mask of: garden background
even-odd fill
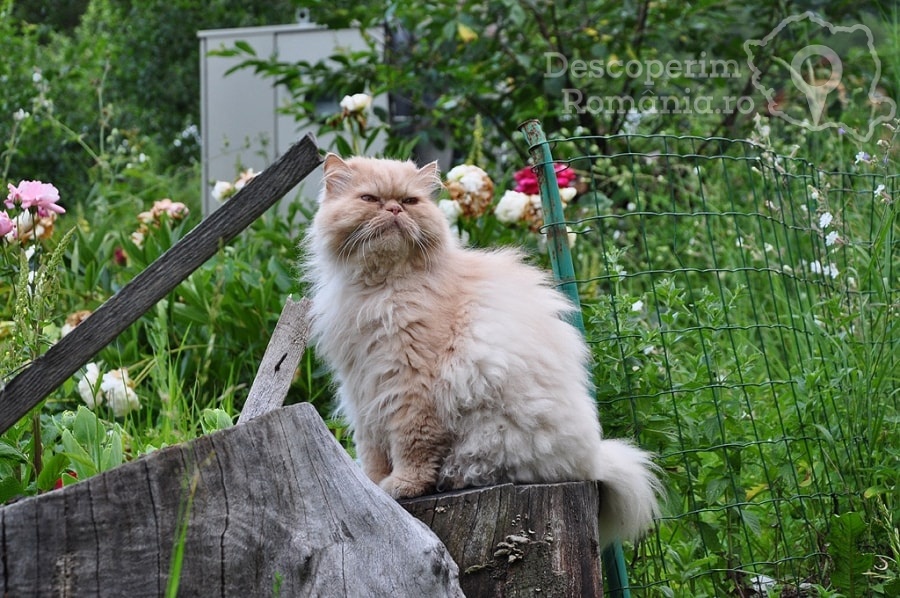
[[[872,83],[884,99],[899,97],[900,13],[889,3],[791,2],[763,6],[742,2],[421,2],[136,2],[97,0],[62,3],[0,1],[0,32],[8,58],[0,65],[0,126],[2,183],[39,180],[57,187],[64,214],[32,213],[26,233],[0,242],[0,376],[5,382],[191,229],[201,217],[200,192],[217,181],[200,181],[198,29],[290,23],[301,4],[318,24],[372,29],[372,51],[338,56],[335,64],[280,63],[238,47],[224,51],[290,90],[297,123],[339,133],[333,149],[345,154],[383,135],[388,155],[405,157],[423,143],[453,150],[443,205],[463,238],[473,246],[520,245],[547,266],[537,205],[513,193],[531,196],[527,145],[516,129],[523,120],[540,118],[561,163],[573,248],[597,370],[598,398],[606,434],[632,437],[661,455],[670,490],[659,531],[627,552],[636,592],[651,596],[800,595],[898,595],[900,580],[897,283],[897,120],[883,119],[868,138],[851,134],[882,117],[885,104],[871,101]],[[303,295],[296,264],[303,222],[315,207],[311,197],[291,197],[256,223],[96,357],[95,364],[69,381],[0,439],[0,504],[69,484],[164,446],[232,425],[287,295]],[[864,46],[837,47],[848,68],[823,115],[846,126],[815,130],[780,117],[754,85],[744,41],[763,38],[787,18],[811,10],[833,24],[864,24],[873,34],[878,70]],[[751,97],[754,110],[731,111],[573,110],[565,104],[567,88],[591,97],[647,98],[648,87],[639,77],[548,76],[547,52],[573,60],[733,60],[743,66],[738,76],[696,78],[677,74],[654,80],[653,96]],[[816,445],[816,451],[751,462],[742,451],[704,454],[698,448],[742,438],[750,421],[761,426],[753,450],[766,442],[765,431],[788,425],[779,407],[811,416],[798,440]],[[797,373],[788,362],[765,375],[789,378],[790,406],[781,389],[763,397],[717,393],[734,387],[738,370],[750,376],[772,353],[817,364]],[[342,422],[331,420],[328,375],[309,351],[291,389],[289,401],[311,401],[350,450]],[[803,270],[797,295],[768,286],[772,302],[741,300],[760,291],[752,280],[715,275],[748,271],[747,259],[765,260],[765,271]],[[785,326],[796,340],[768,334],[736,336],[730,332],[801,297]],[[775,107],[800,119],[808,110],[807,98],[783,76]],[[388,97],[389,113],[352,100],[334,114],[317,114],[316,105],[360,93]],[[689,267],[669,261],[671,247],[687,247],[686,256],[716,260]],[[736,212],[781,227],[740,231]],[[759,57],[767,72],[778,71],[775,46]],[[782,477],[794,480],[787,498],[775,492]],[[790,545],[791,528],[804,528],[804,545]],[[789,217],[762,216],[768,201]],[[696,327],[713,331],[678,346]],[[671,322],[678,313],[689,314],[695,327]],[[796,32],[813,42],[820,33],[807,28]],[[649,278],[651,272],[697,274]],[[673,393],[673,379],[693,374]],[[794,348],[813,336],[815,349]],[[756,500],[761,509],[732,508]],[[236,163],[233,185],[245,169]],[[812,485],[815,505],[803,493]]]

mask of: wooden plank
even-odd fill
[[[238,423],[243,423],[282,406],[291,384],[293,377],[306,348],[310,332],[309,310],[312,302],[306,298],[296,301],[289,297],[286,302],[273,333],[239,417]]]
[[[180,524],[188,523],[178,596],[393,596],[462,597],[458,582],[458,569],[437,537],[368,479],[335,440],[310,404],[299,404],[277,410],[242,424],[181,445],[171,446],[74,485],[0,508],[1,563],[0,586],[5,596],[163,596],[172,566],[172,555]]]
[[[251,181],[219,209],[205,219],[177,243],[102,305],[87,319],[9,382],[0,392],[0,433],[4,432],[94,356],[219,250],[222,244],[227,243],[259,217],[273,204],[322,163],[313,136],[308,135],[288,149],[278,160]]]
[[[400,501],[404,508],[431,528],[443,542],[459,567],[461,588],[468,598],[485,598],[530,596],[602,596],[601,561],[598,540],[599,487],[596,482],[569,482],[553,484],[519,485],[507,484],[415,498]]]

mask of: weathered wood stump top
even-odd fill
[[[596,514],[599,506],[599,490],[596,482],[572,482],[558,484],[518,485],[508,484],[404,500],[400,502],[406,510],[429,526],[445,544],[459,567],[461,588],[468,598],[535,596],[580,597],[598,597],[602,595],[601,557],[597,539],[599,534]]]

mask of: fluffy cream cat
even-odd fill
[[[510,250],[485,251],[461,248],[433,199],[441,184],[436,162],[419,169],[411,162],[356,157],[345,160],[331,153],[324,160],[324,180],[319,209],[307,235],[307,276],[312,285],[313,332],[318,353],[331,366],[337,385],[340,409],[353,429],[358,455],[366,474],[396,499],[438,491],[493,484],[595,480],[603,482],[601,525],[604,540],[637,538],[653,521],[660,487],[649,454],[622,440],[604,440],[589,385],[589,351],[578,330],[562,319],[573,307],[540,270],[522,263],[520,253]]]

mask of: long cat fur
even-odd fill
[[[341,412],[349,422],[363,469],[372,480],[397,499],[431,492],[506,482],[602,481],[600,527],[604,542],[640,537],[657,514],[660,485],[650,455],[627,441],[604,439],[590,390],[589,351],[579,332],[563,319],[574,307],[539,270],[524,263],[519,252],[508,249],[487,251],[462,248],[433,199],[441,184],[436,162],[419,169],[411,162],[356,157],[345,160],[331,153],[324,161],[324,179],[319,208],[306,237],[306,276],[311,285],[313,334],[317,350],[333,371]]]

